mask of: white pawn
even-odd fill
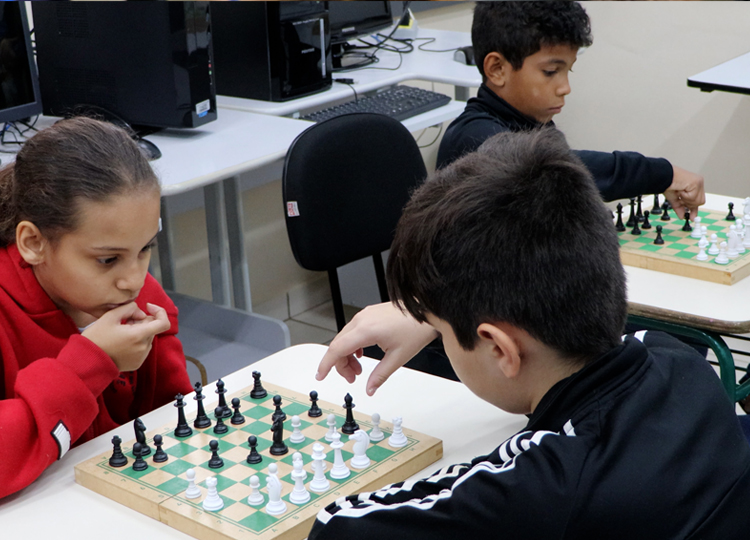
[[[192,467],[186,471],[186,476],[189,482],[189,484],[186,490],[185,495],[186,498],[191,499],[199,498],[202,494],[201,488],[197,486],[195,482],[195,471]]]
[[[709,258],[704,247],[701,247],[698,254],[696,256],[696,260],[701,261],[705,261]]]
[[[295,483],[294,487],[289,499],[293,504],[303,504],[309,501],[311,497],[309,493],[306,489],[304,483],[307,474],[303,469],[301,460],[294,461],[294,468],[291,474],[292,479],[294,479]]]
[[[210,511],[217,511],[223,508],[224,504],[222,498],[218,495],[217,486],[217,480],[214,476],[206,478],[206,485],[208,489],[208,493],[202,505],[205,510]]]
[[[746,197],[744,201],[744,206],[743,213],[746,215],[750,215],[750,197]]]
[[[391,447],[398,448],[405,446],[408,442],[406,437],[403,433],[402,428],[402,417],[397,417],[393,419],[394,429],[392,435],[388,438],[388,443]]]
[[[301,453],[296,451],[293,455],[293,465],[296,466],[296,463],[299,462],[301,467],[303,467],[303,458]],[[304,473],[304,479],[306,480],[307,476],[307,472],[302,468],[302,472]]]
[[[702,220],[700,216],[696,216],[694,220],[694,224],[692,232],[691,231],[690,237],[698,239],[701,237],[701,220]]]
[[[710,239],[711,237],[711,245],[708,250],[708,254],[713,255],[719,255],[718,239],[717,235],[714,233],[712,233]]]
[[[747,249],[750,249],[750,213],[745,213],[743,220],[744,237],[741,245]]]
[[[745,220],[744,215],[743,218],[738,220],[736,226],[737,226],[738,240],[736,246],[739,253],[745,253],[746,249],[744,245],[744,240],[746,232],[746,228],[744,224]]]
[[[300,428],[301,424],[300,416],[294,415],[291,419],[291,424],[293,431],[289,438],[290,442],[295,443],[295,444],[304,442],[306,438],[304,434],[303,435]]]
[[[252,475],[249,482],[251,492],[247,500],[248,504],[252,506],[258,506],[262,505],[265,501],[264,497],[260,492],[260,481],[257,475]]]
[[[730,261],[727,255],[727,242],[721,242],[720,247],[719,253],[714,260],[717,264],[726,264]]]
[[[266,512],[270,515],[282,515],[287,509],[286,503],[281,498],[281,489],[282,489],[280,480],[274,476],[270,475],[266,477],[267,485],[267,489],[269,497],[269,501],[265,508]]]
[[[700,239],[698,243],[698,247],[703,248],[704,248],[708,247],[709,243],[707,236],[707,228],[704,224],[704,226],[701,226],[701,235]]]
[[[381,419],[380,415],[378,413],[374,413],[372,416],[373,427],[369,434],[370,441],[376,442],[380,441],[384,439],[384,435],[382,431],[379,426]]]
[[[350,471],[344,461],[341,450],[344,445],[340,440],[341,436],[338,432],[336,435],[335,440],[330,445],[334,450],[334,462],[330,473],[330,477],[336,479],[341,479],[346,478],[350,475]]]
[[[736,225],[731,225],[729,233],[727,234],[728,242],[728,247],[727,256],[730,260],[734,260],[739,256],[739,252],[737,248],[737,244],[739,239],[736,229]]]
[[[350,436],[356,441],[353,446],[354,455],[350,462],[351,466],[356,469],[362,469],[367,468],[370,464],[371,460],[367,457],[366,452],[370,442],[368,434],[362,430],[358,430]]]
[[[271,463],[268,467],[268,476],[272,476],[278,479],[278,465],[275,463]]]
[[[329,428],[327,433],[325,435],[325,440],[329,442],[333,441],[333,433],[337,432],[336,423],[336,419],[335,414],[332,413],[327,416],[327,424]]]
[[[326,455],[323,451],[323,446],[319,443],[315,443],[313,446],[313,451],[312,455],[314,476],[309,485],[311,490],[317,493],[321,493],[330,489],[330,483],[325,476],[325,469],[323,465]]]

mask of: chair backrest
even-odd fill
[[[419,149],[412,135],[400,122],[384,115],[357,113],[337,117],[315,124],[296,138],[287,152],[283,175],[283,194],[288,235],[293,253],[299,265],[306,269],[317,271],[331,270],[353,261],[384,251],[390,247],[397,222],[412,190],[423,182],[427,174]]]

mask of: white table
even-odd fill
[[[718,90],[737,93],[750,94],[750,52],[688,78],[688,86],[695,87],[707,92]]]
[[[443,440],[444,457],[418,476],[422,476],[450,463],[465,462],[478,455],[488,453],[527,424],[526,417],[506,413],[479,399],[461,384],[406,369],[399,370],[371,399],[365,392],[366,377],[360,377],[354,385],[349,385],[334,372],[323,382],[313,380],[317,365],[326,349],[323,345],[299,345],[275,354],[225,378],[227,389],[231,392],[253,384],[252,370],[260,370],[265,380],[305,394],[315,388],[323,400],[335,402],[348,392],[352,394],[358,411],[369,414],[377,411],[386,419],[402,414],[406,426]],[[33,484],[20,492],[0,500],[0,530],[4,539],[73,538],[78,540],[127,539],[188,539],[186,535],[148,517],[75,484],[73,468],[75,464],[111,449],[111,438],[117,432],[125,441],[133,438],[132,425],[126,425],[72,450],[62,460],[55,463]],[[171,403],[143,417],[146,426],[154,428],[176,420],[176,410]],[[191,394],[186,398],[188,419],[194,414],[194,402]],[[377,361],[364,359],[365,372],[369,373]],[[214,395],[213,383],[203,392],[209,396]]]

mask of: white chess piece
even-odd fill
[[[275,463],[271,463],[268,467],[268,475],[274,477],[278,479],[278,465]]]
[[[708,254],[713,255],[719,255],[718,239],[717,235],[714,233],[712,233],[710,238],[711,240],[711,245],[708,250]]]
[[[698,254],[696,256],[696,260],[701,261],[705,261],[708,259],[708,255],[706,253],[705,247],[701,247]]]
[[[690,237],[697,239],[701,238],[701,222],[702,218],[700,216],[696,216],[694,220],[694,224],[693,229],[690,235]]]
[[[325,476],[325,469],[323,465],[326,455],[323,451],[323,446],[319,443],[315,443],[313,446],[313,451],[312,455],[314,476],[309,485],[311,490],[317,493],[321,493],[330,489],[330,483]]]
[[[746,197],[744,201],[744,206],[743,213],[746,215],[750,215],[750,197]]]
[[[739,256],[739,252],[737,248],[737,244],[739,239],[736,229],[736,225],[731,225],[730,230],[727,234],[727,246],[728,244],[727,256],[730,260],[734,260]]]
[[[295,504],[303,504],[309,501],[311,497],[304,485],[304,481],[306,477],[306,473],[303,469],[302,464],[302,460],[294,461],[294,468],[291,474],[292,479],[294,479],[295,483],[293,490],[290,495],[289,500]]]
[[[293,465],[294,465],[299,461],[302,467],[303,465],[303,457],[301,453],[299,452],[294,452],[293,457]],[[307,472],[303,468],[302,470],[304,474],[304,478],[306,481],[307,476]]]
[[[266,477],[267,489],[269,497],[269,501],[265,508],[266,512],[270,515],[282,515],[287,509],[286,503],[281,498],[281,489],[282,489],[280,480],[274,476],[270,475]]]
[[[713,261],[719,264],[726,264],[730,261],[727,255],[727,250],[728,250],[726,242],[721,242],[720,246],[719,253]]]
[[[296,444],[304,442],[306,438],[304,434],[301,431],[301,421],[298,415],[294,415],[291,419],[291,424],[293,431],[289,438],[290,442]]]
[[[341,450],[344,445],[340,440],[341,436],[338,432],[335,438],[330,445],[334,450],[334,462],[330,473],[330,477],[336,479],[341,479],[346,478],[350,475],[350,471],[344,461]]]
[[[750,249],[750,213],[746,213],[743,218],[743,222],[744,236],[742,244],[746,249]]]
[[[356,469],[362,469],[367,468],[372,461],[367,457],[366,452],[370,442],[368,434],[362,430],[358,430],[350,436],[356,441],[353,446],[354,455],[350,462],[351,466]]]
[[[257,475],[252,475],[249,481],[251,492],[247,500],[248,504],[252,506],[259,506],[264,504],[265,500],[263,496],[260,492],[260,481]]]
[[[206,485],[208,489],[208,493],[202,505],[205,510],[210,511],[217,511],[223,508],[224,504],[222,498],[218,495],[217,486],[217,480],[214,476],[206,478]]]
[[[373,427],[369,434],[370,440],[374,442],[380,441],[384,439],[384,435],[382,431],[379,426],[381,419],[380,415],[378,413],[374,413],[372,416]]]
[[[745,216],[743,215],[742,219],[738,219],[737,223],[736,223],[738,235],[738,241],[736,246],[739,253],[745,253],[746,249],[744,245],[744,241],[746,233],[745,220]]]
[[[698,247],[700,248],[704,248],[708,247],[709,243],[707,236],[707,228],[704,224],[704,226],[701,226],[701,234],[700,239],[698,243]]]
[[[397,417],[393,419],[394,429],[392,435],[388,438],[388,443],[391,447],[398,448],[402,447],[406,445],[408,441],[402,430],[402,417]]]
[[[333,439],[333,433],[337,432],[336,423],[336,419],[335,414],[332,413],[327,416],[327,424],[329,428],[325,436],[326,441],[331,442]]]
[[[185,498],[192,499],[199,498],[202,494],[201,488],[197,486],[195,482],[195,478],[196,474],[194,469],[191,468],[186,471],[186,476],[188,480],[189,484],[185,492]]]

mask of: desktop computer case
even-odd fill
[[[93,105],[105,109],[135,126],[196,128],[217,118],[209,2],[32,2],[41,95],[45,114],[64,117],[82,106]]]
[[[268,101],[283,101],[326,90],[332,85],[331,68],[330,35],[327,11],[323,2],[297,1],[293,2],[217,2],[212,5],[217,92],[221,95]]]

